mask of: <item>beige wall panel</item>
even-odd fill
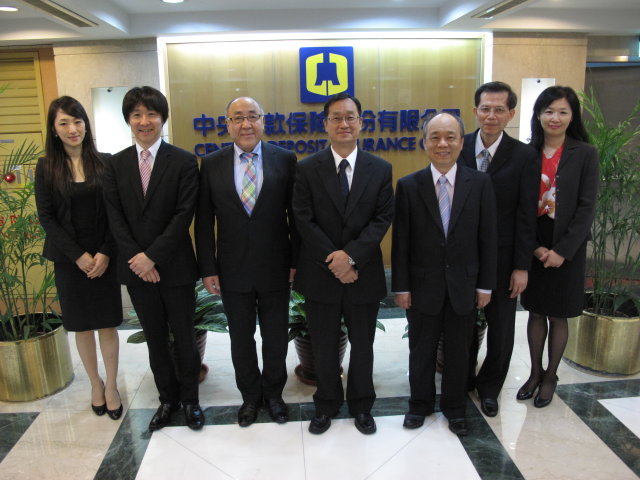
[[[418,110],[422,116],[427,109],[458,108],[466,122],[472,122],[472,95],[482,77],[481,60],[482,41],[478,39],[426,39],[422,40],[354,40],[239,42],[187,44],[168,44],[167,49],[168,75],[168,91],[171,103],[171,130],[173,143],[192,152],[196,144],[209,142],[219,144],[232,141],[228,135],[219,136],[217,131],[208,132],[206,138],[193,128],[193,119],[203,114],[216,118],[224,114],[227,101],[245,94],[254,97],[262,103],[266,113],[288,114],[292,112],[322,112],[323,104],[302,104],[299,98],[299,47],[354,46],[355,94],[361,102],[364,110],[370,110],[377,116],[379,111]],[[419,145],[421,132],[399,129],[382,131],[376,119],[376,130],[361,133],[361,140],[387,138],[415,138],[416,149],[412,151],[372,151],[394,165],[394,180],[426,166],[426,155]],[[327,139],[326,133],[286,134],[263,137],[265,141]],[[388,234],[383,243],[385,263],[389,264],[390,238]],[[298,153],[299,160],[310,153]]]
[[[80,101],[87,111],[89,117],[93,119],[91,89],[96,87],[125,86],[129,87],[147,85],[159,88],[159,74],[156,39],[141,39],[143,40],[94,42],[62,44],[54,46],[58,95],[69,95]]]
[[[503,81],[510,84],[519,97],[521,96],[521,83],[523,78],[555,78],[557,85],[569,86],[577,90],[584,89],[587,54],[587,36],[580,34],[518,34],[494,33],[493,62],[493,79]],[[518,127],[521,112],[517,108],[516,115],[509,124]],[[528,119],[532,112],[522,112]],[[515,128],[516,136],[519,129]]]

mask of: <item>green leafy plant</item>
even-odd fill
[[[640,100],[624,120],[614,125],[608,123],[592,90],[591,93],[581,95],[583,107],[587,113],[585,123],[591,142],[598,150],[600,163],[600,187],[592,231],[590,273],[593,279],[593,288],[588,303],[589,309],[597,314],[636,314],[640,308],[640,297],[638,293],[638,275],[640,271],[640,148],[637,142],[640,137]]]
[[[33,181],[24,175],[26,166],[32,165],[43,152],[32,142],[26,141],[2,157],[0,168],[2,178],[0,188],[0,341],[12,341],[31,338],[53,330],[61,323],[59,315],[55,312],[53,303],[56,299],[54,273],[47,261],[40,254],[45,234],[38,218],[34,203],[35,192]],[[7,182],[17,179],[18,175],[22,175],[26,178],[22,186],[13,186]]]
[[[228,321],[224,313],[220,296],[211,294],[205,289],[201,281],[198,281],[195,288],[196,303],[194,315],[194,329],[209,331],[220,333],[228,333]],[[140,330],[130,335],[127,340],[128,343],[142,343],[146,341],[143,330]],[[134,311],[132,314],[132,319],[130,323],[135,326],[140,326],[139,320]]]
[[[300,293],[292,289],[289,304],[289,334],[288,338],[290,342],[297,337],[309,337],[308,325],[306,320],[305,297]],[[385,332],[385,327],[383,323],[376,319],[376,327]],[[347,334],[347,328],[343,319],[341,322],[341,329],[343,333]]]

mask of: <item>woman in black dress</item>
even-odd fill
[[[110,235],[103,203],[101,182],[106,156],[97,152],[94,144],[89,120],[85,110],[77,100],[66,95],[53,101],[49,108],[47,123],[46,156],[38,160],[35,177],[36,201],[40,221],[46,233],[43,256],[54,262],[56,284],[61,306],[64,328],[75,333],[78,351],[91,383],[91,407],[98,416],[106,413],[115,421],[121,416],[123,409],[117,386],[119,343],[116,327],[122,323],[122,305],[120,287],[116,278],[115,263],[110,261],[115,255],[115,245]],[[98,373],[95,334],[97,330],[106,373],[106,384]]]
[[[588,136],[582,121],[579,101],[575,92],[569,87],[553,86],[544,90],[535,102],[531,125],[532,132],[531,145],[541,154],[542,164],[538,210],[537,241],[527,289],[522,294],[522,304],[529,312],[527,332],[531,361],[530,377],[517,393],[518,400],[530,399],[538,388],[533,405],[541,409],[551,402],[558,381],[557,370],[568,339],[567,318],[580,315],[584,307],[584,286],[587,242],[593,220],[599,182],[599,161],[596,149],[588,143]],[[549,337],[547,370],[542,369],[542,358],[547,332]]]

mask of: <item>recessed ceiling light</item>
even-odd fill
[[[0,6],[0,11],[7,12],[14,12],[18,11],[18,8],[10,6]]]
[[[184,0],[161,0],[165,3],[183,3]]]

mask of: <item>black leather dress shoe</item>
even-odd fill
[[[486,397],[480,399],[480,404],[482,412],[488,417],[494,417],[498,414],[499,408],[497,400],[493,398]]]
[[[171,418],[172,413],[173,413],[179,409],[181,403],[161,403],[156,412],[152,418],[149,425],[149,430],[154,431],[158,430],[162,428],[168,424]]]
[[[450,431],[459,436],[464,436],[468,435],[468,430],[467,423],[465,418],[456,418],[449,420],[449,427]]]
[[[375,433],[377,430],[376,424],[374,419],[370,413],[360,413],[355,415],[354,419],[354,423],[357,429],[362,433],[367,435]]]
[[[259,402],[251,402],[245,401],[242,405],[238,411],[238,422],[239,426],[244,427],[248,427],[256,421],[258,413],[259,407]]]
[[[415,414],[407,413],[404,418],[403,427],[409,429],[415,429],[419,428],[424,424],[425,416]]]
[[[288,422],[288,409],[285,403],[282,398],[271,398],[266,401],[266,404],[269,415],[274,422],[281,424]]]
[[[202,410],[199,404],[184,404],[183,409],[186,423],[188,427],[194,430],[198,430],[202,428],[204,424],[204,415]]]
[[[327,431],[331,424],[331,418],[327,415],[321,414],[323,415],[316,415],[311,421],[309,427],[309,432],[313,434],[321,434]]]

